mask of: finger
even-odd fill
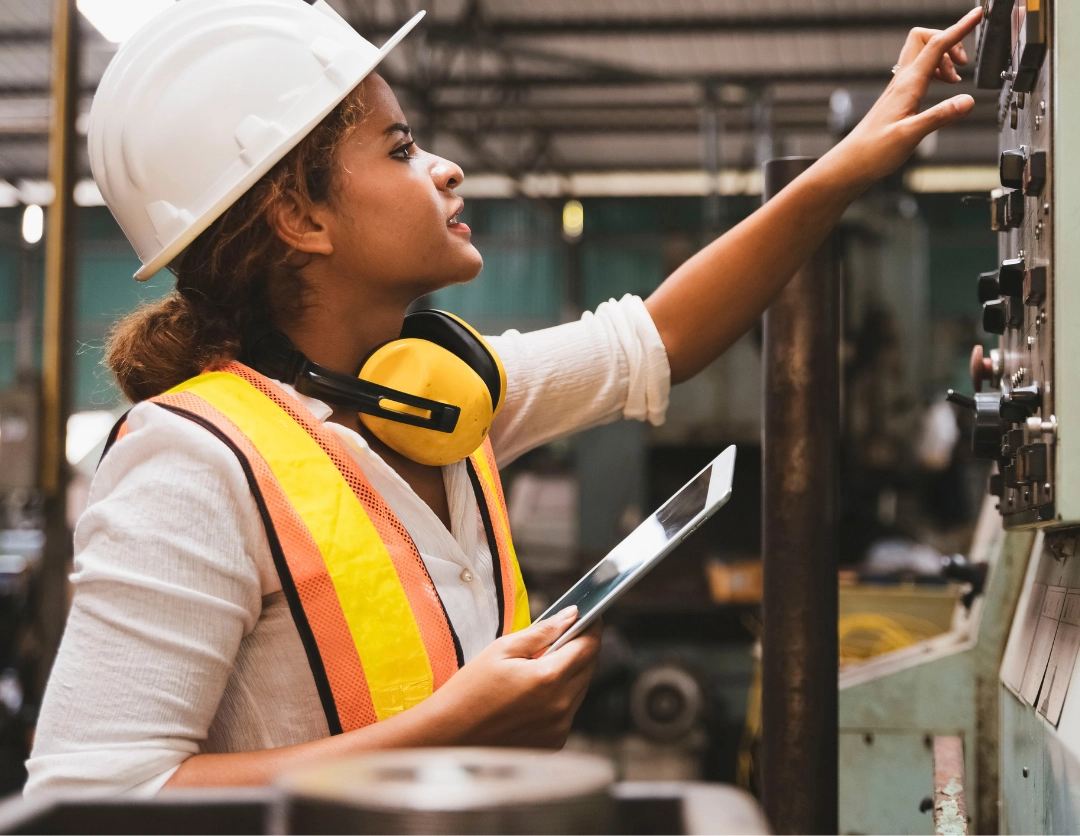
[[[981,6],[973,9],[955,24],[931,37],[913,62],[913,66],[919,70],[924,77],[930,77],[939,64],[945,53],[950,50],[972,32],[982,17],[982,11]]]
[[[547,654],[543,657],[549,664],[553,666],[557,676],[561,679],[566,679],[575,675],[584,668],[594,663],[600,647],[600,635],[595,629],[591,629],[576,637],[552,653]]]
[[[902,68],[907,66],[914,61],[929,39],[941,30],[925,29],[927,28],[916,27],[911,30],[902,48],[897,64]]]
[[[974,105],[974,98],[966,93],[953,97],[905,120],[906,124],[921,136],[925,136],[957,121],[970,112]]]
[[[967,54],[962,42],[955,45],[948,53],[955,65],[956,64],[962,66],[967,64],[968,58]]]
[[[548,618],[537,622],[525,629],[505,637],[501,641],[506,655],[511,658],[530,658],[556,641],[577,620],[577,607],[569,607]]]
[[[946,53],[942,58],[937,71],[937,77],[941,80],[950,83],[956,83],[961,80],[950,56]]]

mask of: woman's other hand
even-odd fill
[[[573,718],[584,697],[592,677],[600,645],[600,627],[598,623],[554,652],[535,658],[573,624],[577,616],[576,608],[568,608],[551,618],[536,623],[522,631],[500,638],[469,662],[430,699],[441,702],[448,726],[459,730],[457,744],[561,748],[567,738]]]
[[[961,41],[974,30],[982,16],[982,8],[976,8],[946,30],[912,29],[901,52],[894,78],[866,116],[833,151],[853,156],[850,160],[865,185],[891,173],[909,157],[924,137],[959,120],[972,109],[975,100],[968,94],[954,96],[920,112],[919,105],[933,79],[955,84],[961,80],[956,67],[967,63],[967,56]]]

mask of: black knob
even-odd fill
[[[982,303],[998,298],[1001,294],[1000,285],[998,277],[998,270],[978,274],[979,275],[977,289],[978,301]]]
[[[970,609],[973,599],[983,593],[988,572],[988,564],[984,562],[973,562],[961,554],[955,554],[941,558],[942,566],[942,575],[946,578],[969,584],[970,588],[962,598],[962,602],[966,609]]]
[[[1002,419],[1012,424],[1021,424],[1042,406],[1041,391],[1038,383],[1034,383],[1027,386],[1015,388],[1001,396],[1000,403],[1000,414]]]
[[[1027,159],[1026,150],[1022,147],[1018,149],[1002,151],[999,164],[1000,181],[1002,186],[1009,189],[1019,189],[1023,188],[1024,170]]]
[[[1005,299],[999,298],[983,303],[983,328],[987,333],[1001,335],[1005,333],[1008,319],[1008,315]]]
[[[1029,158],[1025,167],[1023,179],[1023,191],[1026,196],[1038,196],[1042,191],[1045,185],[1047,177],[1047,155],[1045,151],[1034,151]]]
[[[975,455],[982,458],[999,459],[1001,455],[1002,437],[1008,427],[1002,420],[1001,411],[1001,395],[996,389],[985,393],[977,392],[974,397],[948,390],[947,400],[974,413],[975,423],[972,436],[972,448]]]
[[[1002,261],[998,273],[999,294],[1003,296],[1015,296],[1019,297],[1023,295],[1024,278],[1026,269],[1024,258],[1015,258]]]

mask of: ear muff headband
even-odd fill
[[[365,361],[358,378],[317,365],[293,347],[287,337],[277,332],[266,334],[241,358],[263,373],[294,386],[297,392],[358,411],[367,428],[394,450],[418,462],[430,465],[445,465],[467,458],[483,441],[503,401],[506,389],[506,373],[497,354],[469,324],[443,311],[424,311],[406,316],[400,337],[376,348]]]
[[[452,433],[457,425],[461,409],[457,406],[417,396],[338,372],[310,361],[303,353],[293,347],[289,339],[279,332],[271,332],[259,339],[241,359],[258,371],[282,382],[290,384],[301,394],[354,409],[361,413],[370,414],[442,433]],[[418,410],[421,414],[402,413],[382,406],[384,400],[405,404]]]
[[[479,333],[462,320],[452,314],[438,310],[426,310],[410,314],[405,318],[401,334],[402,339],[414,338],[425,340],[440,346],[463,360],[477,373],[488,389],[491,399],[493,414],[497,414],[501,407],[506,387],[505,371],[499,358]]]

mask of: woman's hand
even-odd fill
[[[911,31],[901,52],[894,78],[865,117],[834,151],[848,155],[854,166],[852,172],[866,185],[892,172],[906,160],[925,136],[957,121],[972,109],[974,101],[970,94],[957,95],[919,113],[919,104],[934,78],[951,84],[961,81],[955,66],[967,64],[967,55],[961,42],[976,27],[982,16],[982,8],[975,8],[954,25],[944,30],[916,28]]]
[[[407,711],[356,730],[294,746],[257,751],[222,754],[198,754],[186,759],[165,785],[170,788],[187,787],[261,785],[277,779],[285,771],[381,749],[463,745],[488,745],[559,748],[564,744],[574,715],[590,683],[600,644],[599,623],[558,650],[538,658],[532,658],[553,643],[577,618],[576,608],[569,608],[520,632],[498,639],[461,669],[431,697]]]
[[[959,80],[955,67],[968,60],[960,41],[976,27],[982,12],[978,8],[944,31],[914,29],[906,40],[895,76],[871,110],[847,137],[752,215],[684,263],[645,301],[666,349],[673,384],[688,379],[709,364],[748,330],[794,273],[816,249],[852,201],[873,182],[899,168],[925,136],[962,118],[974,105],[969,95],[958,95],[919,113],[919,103],[934,78],[953,83]]]
[[[593,673],[600,644],[600,624],[595,625],[554,652],[533,658],[550,645],[573,624],[577,616],[576,608],[568,608],[551,618],[534,624],[525,630],[500,638],[469,662],[430,699],[439,701],[447,724],[457,730],[458,744],[561,748],[565,742],[574,716],[583,699]]]

